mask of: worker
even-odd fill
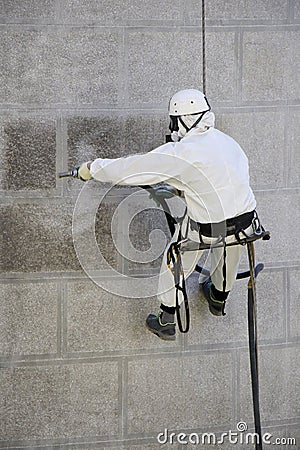
[[[84,163],[79,167],[78,176],[85,181],[91,179],[121,185],[135,186],[167,183],[163,187],[159,185],[160,195],[165,190],[167,194],[182,195],[186,204],[186,214],[182,221],[178,223],[171,242],[184,238],[196,242],[215,243],[221,241],[224,245],[211,249],[211,263],[210,276],[201,285],[211,313],[216,316],[225,315],[225,303],[235,281],[241,256],[244,249],[242,245],[224,246],[237,239],[242,231],[252,235],[254,228],[254,223],[257,218],[255,197],[249,183],[248,159],[238,143],[232,138],[214,127],[215,118],[205,94],[195,89],[186,89],[175,93],[169,103],[170,130],[172,141],[158,147],[147,153],[113,159],[98,159]],[[175,308],[175,287],[173,274],[167,263],[168,245],[161,264],[158,287],[158,299],[160,303],[160,310],[158,314],[149,314],[146,320],[147,328],[161,339],[173,341],[176,337]],[[192,273],[203,251],[197,250],[183,252],[181,256],[183,271],[186,278]]]

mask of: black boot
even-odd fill
[[[219,299],[215,298],[217,297],[213,291],[214,291],[214,286],[210,278],[209,278],[202,284],[202,288],[204,295],[208,302],[210,312],[214,315],[217,316],[222,316],[226,315],[225,310],[226,299]],[[224,297],[228,296],[229,292],[225,292],[227,293],[222,293]]]
[[[157,315],[149,314],[146,320],[146,325],[149,331],[150,331],[156,335],[160,338],[164,340],[176,340],[175,332],[176,333],[175,329],[175,325],[174,314],[164,311],[160,311]]]

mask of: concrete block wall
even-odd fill
[[[74,246],[74,214],[82,188],[80,181],[57,179],[56,173],[95,157],[116,157],[149,150],[163,143],[168,125],[166,113],[169,98],[176,90],[189,87],[202,88],[201,0],[172,1],[28,0],[1,0],[0,5],[0,143],[1,231],[0,360],[0,448],[124,449],[138,450],[195,448],[193,444],[168,443],[160,445],[156,436],[166,429],[177,434],[236,431],[237,423],[243,421],[253,430],[246,319],[246,282],[238,282],[233,289],[225,317],[220,319],[210,316],[203,298],[198,292],[197,275],[192,275],[188,283],[192,317],[189,335],[179,335],[174,343],[164,343],[146,331],[144,321],[147,314],[156,310],[155,285],[162,249],[154,242],[164,242],[161,231],[168,237],[168,230],[163,216],[145,195],[139,194],[126,203],[133,189],[113,188],[94,183],[90,188],[90,200],[84,206],[94,205],[109,190],[95,217],[96,241],[108,265],[93,259],[87,261],[96,273],[87,275],[82,266],[89,254],[79,261]],[[300,298],[299,189],[299,2],[292,0],[210,0],[206,2],[207,95],[217,116],[216,126],[238,140],[249,157],[252,183],[257,198],[259,215],[272,234],[271,242],[256,244],[257,259],[267,266],[258,281],[258,318],[260,354],[261,407],[263,431],[283,441],[276,448],[300,449],[300,378],[299,355]],[[89,235],[84,213],[81,222],[82,227],[82,241],[87,243]],[[214,447],[226,450],[240,447],[226,440]],[[128,233],[136,250],[131,258]],[[298,444],[287,444],[284,438],[295,438]],[[152,242],[150,231],[161,229]],[[239,445],[252,450],[253,445]]]

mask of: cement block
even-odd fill
[[[151,444],[141,444],[143,443],[135,444],[127,444],[129,445],[124,444],[119,445],[116,447],[104,447],[104,450],[156,450],[156,449],[160,450],[161,448],[161,444],[152,442]],[[169,450],[173,450],[177,448],[173,446],[175,445],[173,444],[164,444],[164,449]]]
[[[16,271],[56,271],[81,270],[81,264],[86,254],[91,253],[93,248],[98,248],[104,262],[100,258],[93,261],[94,269],[102,270],[107,263],[109,267],[117,269],[119,257],[118,252],[114,239],[118,239],[118,220],[112,224],[112,217],[115,211],[117,204],[103,202],[95,210],[94,217],[85,216],[83,211],[79,210],[79,216],[76,215],[76,224],[80,224],[80,230],[75,233],[73,219],[74,207],[70,204],[66,205],[57,203],[46,206],[23,204],[15,205],[9,208],[3,208],[2,219],[5,243],[15,249],[13,252],[7,252],[3,257],[1,264],[1,270],[5,272]],[[85,244],[86,251],[78,253]]]
[[[84,161],[91,160],[98,158],[111,158],[124,156],[122,129],[122,125],[123,121],[121,117],[114,115],[100,115],[96,117],[87,117],[75,116],[67,118],[68,147],[69,163],[70,167],[77,165]]]
[[[286,301],[285,284],[284,271],[266,271],[261,273],[257,279],[256,287],[257,291],[257,305],[258,327],[258,337],[260,341],[269,341],[284,340],[286,335]]]
[[[14,441],[32,439],[44,439],[98,435],[113,436],[118,433],[118,409],[119,405],[118,392],[118,367],[116,362],[104,362],[77,365],[1,368],[1,380],[0,389],[2,401],[0,440],[6,441]]]
[[[207,446],[207,448],[212,447],[216,450],[232,450],[233,447],[231,443],[226,442],[226,438],[222,438],[221,433],[216,433],[209,436],[210,431],[203,430],[203,434],[196,431],[199,437],[199,441],[197,441],[193,432],[185,433],[188,435],[183,439],[188,441],[189,443],[184,445],[183,449],[191,450],[195,449],[196,445],[203,446],[205,449],[205,443]],[[226,427],[228,428],[222,432],[224,433],[228,433],[228,430],[231,429],[235,432],[235,427]],[[249,447],[245,446],[245,449],[249,449]],[[189,442],[191,440],[192,443]]]
[[[293,443],[292,445],[293,440],[297,443],[295,444],[299,444],[300,440],[300,425],[299,421],[294,425],[288,426],[286,427],[286,431],[284,435],[287,439],[290,439],[288,445],[290,444],[290,447],[285,447],[288,448],[289,450],[293,450],[293,446],[295,449],[295,445]]]
[[[0,354],[4,356],[21,355],[46,354],[55,354],[57,351],[57,347],[58,287],[56,283],[25,283],[15,284],[1,284],[0,325]]]
[[[1,266],[1,272],[25,272],[81,270],[73,247],[72,236],[72,218],[73,206],[57,205],[50,204],[43,206],[26,203],[24,204],[16,204],[9,207],[2,207],[1,216],[3,235],[5,246],[8,250],[2,255]]]
[[[209,311],[207,302],[198,284],[198,275],[194,274],[188,281],[189,297],[191,309],[191,329],[187,336],[187,341],[189,345],[211,347],[224,344],[246,345],[248,339],[247,322],[247,280],[238,280],[234,286],[226,303],[226,317],[215,317]],[[285,329],[286,315],[285,296],[283,282],[283,272],[263,272],[259,277],[257,281],[257,309],[259,341],[267,341],[284,340],[286,331]]]
[[[112,104],[116,102],[118,87],[118,33],[104,29],[85,29],[75,28],[54,30],[47,29],[47,31],[32,28],[21,30],[7,29],[1,32],[2,43],[0,52],[0,56],[3,63],[0,79],[0,95],[3,103],[38,103],[47,104],[51,103]],[[22,83],[19,82],[22,76]]]
[[[169,228],[162,207],[157,205],[148,192],[144,190],[136,190],[122,202],[123,212],[120,213],[120,235],[121,251],[125,259],[124,263],[125,273],[136,274],[152,274],[156,274],[160,268],[162,256],[171,239]],[[173,217],[179,217],[184,214],[185,206],[184,202],[177,197],[174,197],[167,202]]]
[[[174,1],[168,0],[163,3],[158,0],[155,0],[147,4],[142,4],[138,0],[128,1],[121,0],[111,1],[111,0],[101,4],[95,0],[87,0],[84,4],[78,0],[70,0],[61,7],[61,12],[64,22],[85,22],[101,24],[120,24],[129,23],[133,24],[138,23],[149,22],[156,23],[162,21],[179,21],[182,16],[182,8],[179,0]]]
[[[233,113],[216,113],[216,127],[232,137],[239,143],[249,159],[250,182],[253,189],[261,189],[281,187],[285,186],[285,162],[286,156],[285,152],[284,129],[284,112],[265,112],[255,111],[257,112]],[[274,164],[269,163],[274,160]]]
[[[129,114],[124,117],[124,127],[123,131],[124,147],[126,150],[126,154],[144,153],[150,151],[159,146],[165,143],[165,135],[170,133],[169,128],[168,103],[166,102],[164,106],[165,112],[164,114],[147,114],[143,113],[133,114]]]
[[[126,298],[115,295],[101,288],[101,280],[97,280],[98,286],[89,281],[79,281],[69,282],[67,286],[67,337],[67,353],[94,352],[112,352],[126,350],[152,349],[170,347],[170,343],[166,343],[160,340],[146,330],[145,321],[148,314],[157,310],[159,306],[157,300],[150,298]],[[129,278],[127,284],[131,282]],[[111,284],[115,283],[111,279]]]
[[[98,28],[96,29],[72,29],[62,34],[60,44],[60,55],[61,73],[60,71],[61,90],[58,94],[63,97],[58,102],[66,101],[66,103],[77,102],[81,104],[114,104],[117,99],[119,72],[118,68],[119,48],[119,41],[118,33],[110,30]]]
[[[102,203],[97,212],[95,226],[95,231],[96,241],[101,252],[108,264],[113,268],[117,269],[118,259],[120,258],[118,252],[114,238],[118,240],[118,223],[115,227],[112,223],[112,219],[116,209],[117,203],[112,204],[108,204]]]
[[[289,305],[289,313],[288,322],[290,330],[290,337],[296,339],[300,337],[300,295],[299,274],[299,270],[296,269],[289,272],[290,293],[289,300],[290,304]]]
[[[0,20],[11,19],[29,18],[32,19],[55,18],[55,0],[24,0],[21,2],[17,2],[13,0],[6,0],[1,3]]]
[[[167,134],[169,122],[166,105],[166,114],[147,114],[143,113],[135,114],[97,114],[97,116],[71,116],[67,118],[67,123],[69,164],[71,168],[83,161],[98,158],[116,158],[138,153],[144,153],[157,147],[165,142],[165,135]]]
[[[2,43],[0,53],[3,66],[0,77],[1,81],[1,86],[0,90],[2,102],[9,103],[33,103],[39,101],[45,103],[49,103],[55,99],[56,81],[59,77],[58,70],[59,63],[57,54],[59,46],[51,33],[47,34],[39,30],[29,30],[1,29],[1,36]],[[19,82],[22,77],[22,83]]]
[[[164,444],[154,443],[150,445],[141,445],[138,449],[145,450],[159,449],[163,448],[169,450],[176,449],[180,450],[183,448],[189,450],[195,449],[198,446],[203,446],[207,445],[208,449],[210,445],[216,450],[232,450],[232,444],[228,443],[223,439],[223,443],[220,434],[221,433],[215,433],[215,438],[204,434],[209,432],[203,429],[203,435],[199,428],[194,431],[189,430],[188,432],[183,430],[178,431],[173,437],[170,429],[168,434],[166,434],[159,436],[160,442],[164,442],[167,435],[167,443]],[[138,448],[135,446],[125,447],[124,450],[135,450]],[[198,435],[199,442],[197,440],[196,435]],[[229,430],[228,429],[223,431],[225,432]],[[218,444],[218,441],[222,443]],[[248,447],[244,447],[247,449]]]
[[[264,30],[252,32],[244,32],[243,37],[243,63],[242,86],[242,100],[246,102],[261,101],[265,101],[272,102],[282,100],[294,100],[298,98],[298,79],[297,75],[299,72],[298,61],[294,56],[297,52],[297,48],[299,40],[299,34],[295,31],[269,31]]]
[[[103,444],[99,443],[99,444],[95,443],[88,446],[85,443],[84,449],[87,450],[94,450],[100,448],[103,450],[152,450],[161,449],[161,445],[157,442],[151,442],[151,444],[145,443],[141,441],[138,442],[140,443],[132,444],[126,444],[125,439],[123,442],[117,441],[119,442],[116,446],[112,445],[106,446],[106,444],[103,448]],[[173,449],[177,447],[174,447],[174,443],[172,444],[164,444],[164,449],[167,450],[175,450]],[[72,450],[78,450],[82,449],[82,447],[72,447]]]
[[[148,299],[151,297],[156,297],[157,293],[158,276],[151,274],[149,272],[139,274],[135,277],[134,275],[117,275],[114,273],[103,274],[93,273],[91,270],[90,278],[99,286],[107,292],[108,292],[119,297],[124,297],[130,299]],[[158,306],[156,301],[154,313]]]
[[[199,32],[180,30],[178,32],[141,29],[138,31],[135,30],[128,32],[126,45],[128,49],[127,65],[128,77],[128,101],[133,105],[163,105],[166,109],[170,98],[176,91],[184,88],[200,86],[201,72],[200,68],[201,64],[200,57],[196,59],[194,55],[201,55],[201,36]]]
[[[297,21],[298,20],[300,19],[300,4],[297,2],[295,2],[294,5],[294,17]]]
[[[206,82],[207,86],[206,93],[207,97],[211,104],[218,101],[234,103],[236,94],[235,88],[237,77],[235,65],[235,32],[206,32]],[[202,66],[201,53],[193,49],[192,55],[197,55],[198,63],[198,70],[202,70]],[[201,89],[203,88],[199,85],[195,85],[196,88]]]
[[[300,176],[299,172],[300,160],[300,151],[299,153],[300,140],[299,135],[296,130],[299,123],[300,116],[299,115],[299,111],[290,111],[288,124],[287,143],[288,148],[290,152],[289,170],[288,177],[288,184],[294,186],[300,186]]]
[[[128,254],[126,243],[130,242],[128,232],[129,223],[123,205],[124,201],[123,197],[114,196],[110,186],[107,192],[97,190],[102,184],[91,181],[85,185],[77,200],[73,215],[73,224],[72,233],[74,244],[78,257],[84,268],[94,271],[106,271],[107,276],[109,271],[111,275],[116,276],[123,272],[124,261]]]
[[[2,189],[11,190],[30,190],[55,188],[56,182],[56,124],[54,119],[45,119],[38,117],[23,117],[7,119],[0,118],[1,128],[1,147],[0,151],[2,154],[2,179],[1,181]]]
[[[188,356],[167,357],[129,361],[128,368],[128,433],[154,433],[163,432],[165,428],[178,430],[196,428],[201,424],[201,428],[212,426],[217,427],[221,424],[230,423],[233,415],[232,368],[231,354],[224,352],[220,354],[207,354]],[[165,408],[161,408],[162,394]]]
[[[74,30],[62,38],[66,38],[66,45],[62,47],[62,53],[64,58],[67,54],[72,63],[72,69],[70,74],[69,67],[69,62],[64,64],[62,77],[64,77],[66,70],[70,77],[70,84],[73,84],[71,92],[66,91],[66,100],[71,96],[81,104],[91,103],[106,104],[114,104],[117,99],[119,73],[118,69],[119,47],[119,37],[116,32],[98,28],[100,29],[86,29],[78,31]]]
[[[123,231],[124,235],[122,240],[124,244],[128,240],[131,246],[124,247],[124,253],[128,261],[128,268],[131,273],[138,273],[150,269],[155,269],[159,270],[162,256],[167,245],[171,238],[167,222],[163,210],[152,201],[148,199],[149,195],[145,194],[142,196],[138,196],[135,201],[128,205],[128,214],[126,221],[129,225],[124,227]],[[144,203],[141,203],[145,196]],[[125,234],[128,228],[127,237]]]
[[[256,192],[257,204],[257,210],[264,227],[271,232],[271,237],[270,241],[262,241],[256,242],[256,261],[275,263],[276,262],[297,261],[300,249],[300,244],[297,235],[297,227],[294,225],[299,222],[300,217],[299,204],[299,196],[297,191],[288,192],[282,191],[272,191],[268,192]]]
[[[282,346],[281,348],[259,349],[260,399],[262,421],[286,420],[298,417],[300,405],[298,393],[300,388],[299,363],[299,348]],[[246,422],[253,422],[250,377],[249,357],[247,351],[241,355],[240,370],[240,402],[239,406],[241,415]]]
[[[100,114],[96,116],[70,116],[66,118],[67,137],[68,159],[67,167],[76,167],[86,161],[93,160],[97,158],[110,158],[124,156],[124,151],[122,139],[122,118],[116,115]],[[72,192],[82,188],[82,183],[78,183],[78,180],[67,179],[68,190]],[[110,186],[96,183],[95,189],[111,188]]]
[[[139,203],[140,209],[131,215],[129,211],[129,203],[136,192],[140,196],[141,189],[129,190],[128,196],[105,195],[103,191],[97,193],[94,188],[101,183],[90,182],[85,184],[77,200],[73,215],[72,233],[77,255],[83,267],[95,276],[109,275],[115,277],[122,273],[128,273],[128,266],[132,263],[144,264],[151,263],[159,258],[167,242],[162,236],[162,231],[158,230],[156,225],[146,230],[149,234],[149,238],[142,235],[134,237],[136,230],[145,232],[145,224],[143,224],[144,217],[139,214],[145,212],[147,208],[144,203]],[[141,198],[146,199],[153,209],[153,203],[149,198],[149,194],[145,194]],[[143,246],[143,239],[146,239],[144,250],[140,246],[140,242]]]
[[[226,1],[228,0],[214,0],[207,3],[206,8],[206,16],[207,20],[230,21],[235,21],[239,22],[243,20],[252,21],[262,21],[260,20],[269,21],[280,21],[287,17],[287,0],[283,1],[277,0],[256,0],[255,5],[254,3],[250,3],[246,0],[241,1],[237,4],[234,0]],[[197,0],[198,10],[200,10],[199,3]]]

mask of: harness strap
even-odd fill
[[[178,243],[174,241],[170,246],[167,253],[167,263],[168,267],[172,272],[174,277],[174,281],[176,293],[176,306],[175,304],[177,322],[180,332],[185,333],[189,332],[190,322],[190,316],[188,299],[183,268],[182,261],[181,257]],[[180,312],[179,296],[179,292],[181,292],[183,297],[185,310],[186,324],[185,328],[183,328]],[[171,267],[171,262],[172,264],[173,267]]]
[[[227,256],[226,245],[225,238],[223,238],[223,242],[224,246],[223,251],[223,270],[222,268],[223,276],[223,292],[226,292],[226,287],[227,281],[226,274],[227,276],[226,257]]]
[[[239,230],[248,228],[254,220],[257,221],[258,219],[257,215],[255,211],[251,211],[240,215],[241,216],[234,217],[221,222],[215,223],[203,223],[197,222],[190,218],[190,222],[191,230],[199,232],[199,236],[202,235],[206,237],[214,237],[235,235]]]

